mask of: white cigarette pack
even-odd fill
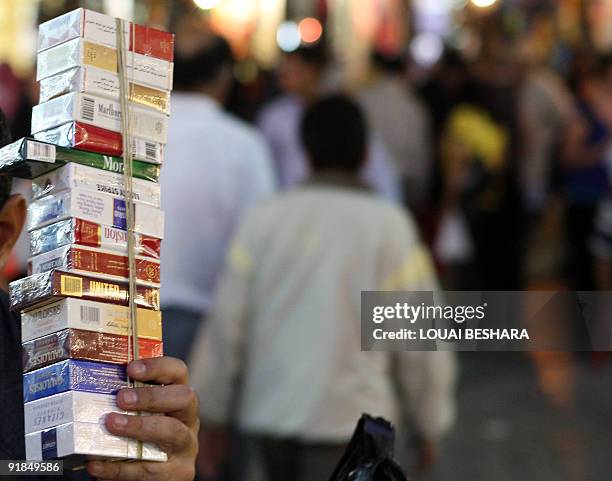
[[[31,461],[58,459],[75,456],[95,456],[107,458],[132,459],[139,459],[139,443],[135,440],[117,436],[109,433],[103,424],[84,422],[69,422],[55,427],[30,433],[25,435],[26,460]],[[149,443],[143,443],[141,459],[152,461],[167,461],[167,455],[156,446]]]
[[[120,84],[118,74],[110,71],[90,66],[84,66],[71,69],[61,73],[40,80],[40,90],[39,103],[43,103],[56,97],[73,92],[79,92],[118,99],[120,91]],[[134,83],[129,84],[130,101],[159,111],[165,114],[170,115],[170,92]]]
[[[93,66],[110,72],[117,73],[117,50],[100,45],[80,38],[76,38],[39,53],[37,59],[37,81],[39,81],[77,67],[86,66]],[[164,91],[172,91],[173,69],[173,63],[154,57],[133,53],[126,55],[126,73],[128,81],[132,83],[149,86]]]
[[[63,424],[73,422],[103,423],[105,415],[111,412],[117,412],[123,414],[129,413],[118,408],[115,395],[102,394],[78,391],[69,391],[33,401],[24,404],[24,412],[25,434],[43,430]]]
[[[122,116],[121,107],[118,101],[81,93],[69,93],[44,103],[34,106],[32,110],[32,130],[33,134],[72,122],[81,122],[118,133],[122,133]],[[131,104],[130,108],[132,133],[137,137],[165,144],[167,140],[168,119],[167,115]]]
[[[122,199],[80,188],[73,189],[46,196],[31,203],[28,209],[28,230],[33,230],[66,218],[74,217],[87,221],[110,226],[121,229],[126,231],[126,201]],[[162,210],[140,202],[134,202],[134,209],[135,217],[134,228],[135,232],[148,235],[162,239],[164,231],[164,214]]]
[[[60,168],[34,179],[32,183],[32,189],[33,199],[36,200],[44,196],[75,188],[81,188],[95,192],[107,194],[113,197],[124,198],[124,178],[121,174],[71,162]],[[132,180],[133,190],[133,199],[159,208],[161,207],[161,195],[159,183],[135,178]]]

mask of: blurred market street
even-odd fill
[[[539,390],[536,376],[527,358],[522,353],[464,353],[460,356],[463,368],[458,395],[459,413],[457,425],[445,441],[440,463],[426,476],[413,476],[414,481],[512,481],[516,480],[527,481],[554,480],[559,481],[603,481],[609,479],[612,468],[612,458],[610,454],[610,427],[612,423],[612,410],[609,403],[612,398],[612,364],[596,369],[591,368],[583,359],[577,372],[575,408],[567,413],[560,413]]]

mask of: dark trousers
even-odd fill
[[[327,481],[342,457],[347,443],[318,443],[306,443],[296,440],[267,437],[259,437],[257,440],[258,450],[261,456],[267,476],[268,481]]]
[[[170,306],[162,308],[164,353],[165,355],[175,357],[183,360],[187,362],[195,337],[197,336],[198,330],[203,324],[205,317],[204,313]]]
[[[571,288],[575,290],[595,290],[594,265],[594,258],[589,247],[589,243],[594,230],[594,220],[597,206],[594,204],[586,204],[584,205],[571,205],[567,207],[566,214],[566,227],[568,246],[568,275]]]

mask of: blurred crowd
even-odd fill
[[[187,358],[201,401],[202,432],[199,471],[203,479],[242,479],[250,450],[257,452],[269,480],[323,480],[337,461],[360,411],[381,414],[399,423],[401,436],[414,439],[413,469],[426,468],[437,460],[440,440],[455,420],[457,359],[449,353],[362,353],[359,348],[360,290],[436,290],[607,289],[612,278],[612,201],[609,197],[609,164],[612,158],[612,57],[589,51],[575,52],[565,73],[553,68],[553,46],[529,39],[514,41],[494,27],[484,29],[480,55],[471,59],[449,47],[426,76],[406,56],[373,50],[368,66],[359,73],[346,74],[323,41],[284,54],[274,75],[263,76],[248,89],[232,87],[232,51],[223,39],[199,37],[185,26],[177,41],[176,83],[167,162],[162,175],[163,200],[168,219],[163,255],[163,298],[166,322],[175,328],[166,337],[167,352]],[[572,354],[531,355],[542,390],[560,412],[571,410],[575,372]]]
[[[235,84],[233,52],[226,41],[209,33],[204,35],[187,22],[179,28],[169,139],[161,181],[167,222],[162,254],[162,303],[164,308],[166,353],[189,360],[193,382],[202,397],[203,434],[200,473],[203,479],[221,479],[228,450],[245,440],[229,428],[254,434],[270,479],[314,480],[331,471],[361,410],[393,417],[396,402],[410,411],[420,467],[435,461],[437,442],[453,423],[456,359],[448,353],[406,353],[402,356],[360,352],[359,292],[366,289],[435,290],[609,289],[612,285],[612,202],[609,173],[612,163],[612,57],[589,50],[571,52],[569,68],[562,72],[554,68],[552,43],[509,39],[497,28],[484,29],[479,55],[469,58],[449,47],[425,74],[405,56],[373,50],[367,68],[347,76],[324,40],[283,55],[276,72],[262,75],[247,88]],[[27,135],[27,115],[35,95],[3,65],[0,69],[0,106],[11,122],[15,137]],[[18,275],[21,265],[17,259],[7,277]]]
[[[308,177],[308,166],[297,131],[305,108],[323,95],[341,91],[350,95],[362,109],[369,127],[368,159],[360,174],[363,181],[382,197],[408,209],[416,218],[423,236],[431,248],[446,289],[518,289],[547,284],[585,290],[607,287],[612,281],[606,260],[611,254],[606,242],[612,231],[607,221],[609,180],[607,171],[612,158],[610,135],[612,120],[612,56],[587,49],[565,52],[564,69],[555,67],[555,43],[538,38],[509,39],[493,25],[483,30],[480,54],[468,57],[448,46],[436,64],[423,71],[406,55],[373,51],[368,66],[348,75],[323,41],[283,55],[275,72],[262,72],[247,87],[233,80],[231,59],[201,57],[200,45],[206,41],[198,22],[185,21],[177,42],[178,54],[176,81],[178,91],[202,90],[195,84],[216,67],[203,62],[229,62],[221,92],[206,96],[254,127],[253,141],[265,143],[258,151],[259,164],[269,163],[271,172],[260,166],[256,175],[271,176],[265,189],[291,189]],[[8,119],[15,138],[28,135],[31,106],[37,101],[36,82],[15,76],[8,64],[0,65],[0,106]],[[24,259],[20,259],[3,277],[15,277]],[[174,130],[177,140],[184,129],[180,125]],[[174,102],[182,102],[182,93]]]

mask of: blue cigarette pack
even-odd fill
[[[72,390],[108,394],[114,394],[120,389],[127,386],[127,376],[124,366],[94,362],[69,359],[25,374],[23,380],[24,402],[29,402],[66,391]]]

